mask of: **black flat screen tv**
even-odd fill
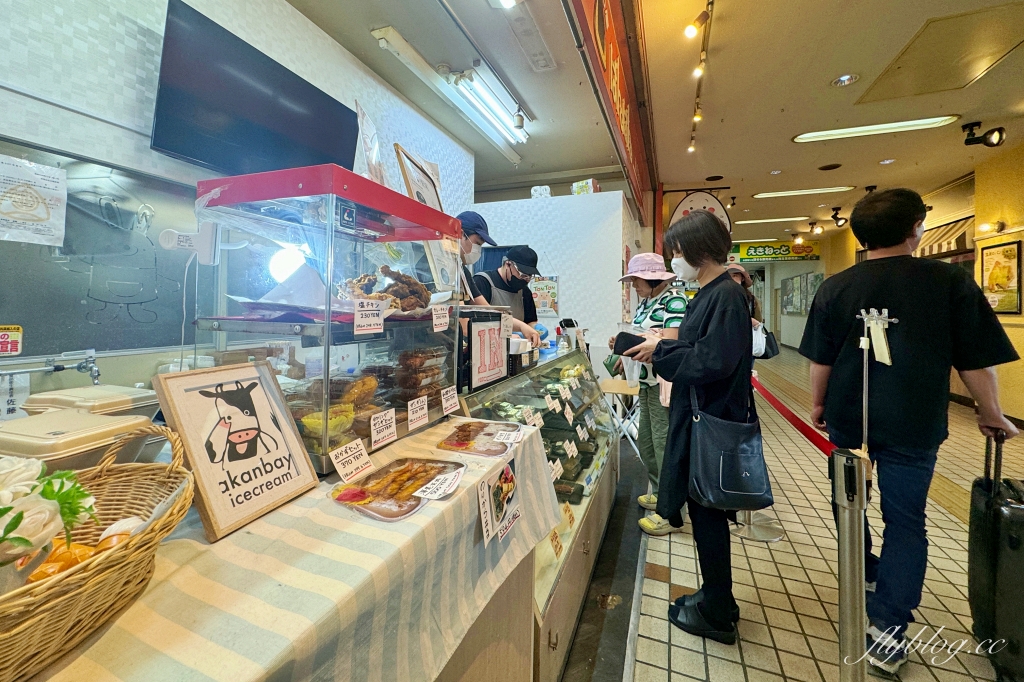
[[[169,0],[151,144],[153,150],[230,175],[330,163],[352,170],[358,134],[357,113],[181,1]]]

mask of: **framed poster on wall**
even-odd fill
[[[1021,275],[1021,241],[1016,241],[981,248],[982,289],[989,303],[997,314],[1021,314],[1022,307],[1020,283]]]
[[[800,288],[802,296],[801,298],[800,313],[802,315],[806,315],[810,306],[809,283],[809,274],[804,274],[799,276],[800,282]]]

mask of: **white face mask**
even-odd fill
[[[482,249],[480,245],[474,243],[471,248],[471,252],[463,254],[463,260],[466,265],[474,265],[480,258],[482,254]]]
[[[671,259],[671,266],[674,273],[683,281],[694,281],[698,279],[700,269],[690,265],[684,258],[680,257]]]

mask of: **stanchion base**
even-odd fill
[[[762,513],[758,512],[751,515],[749,522],[737,525],[731,531],[732,535],[748,540],[770,543],[784,540],[786,534],[780,522],[776,519]]]

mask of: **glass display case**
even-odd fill
[[[588,358],[584,352],[576,350],[554,358],[520,374],[463,398],[470,417],[530,423],[539,418],[542,439],[552,473],[552,479],[558,501],[563,503],[563,520],[553,535],[539,545],[535,554],[535,599],[537,608],[543,615],[549,608],[559,579],[579,537],[585,532],[598,488],[610,463],[618,461],[618,443],[610,414]],[[594,518],[589,525],[598,524],[603,535],[604,521]],[[573,578],[584,580],[590,574]]]
[[[456,327],[451,307],[458,296],[459,221],[339,167],[327,165],[203,181],[197,186],[199,233],[187,243],[197,252],[200,268],[212,267],[213,296],[199,297],[196,313],[197,331],[209,333],[215,350],[209,358],[197,346],[192,353],[194,366],[231,364],[266,358],[273,367],[303,441],[318,473],[333,471],[328,453],[360,437],[370,451],[405,435],[409,429],[425,427],[444,416],[442,392],[454,389]]]

